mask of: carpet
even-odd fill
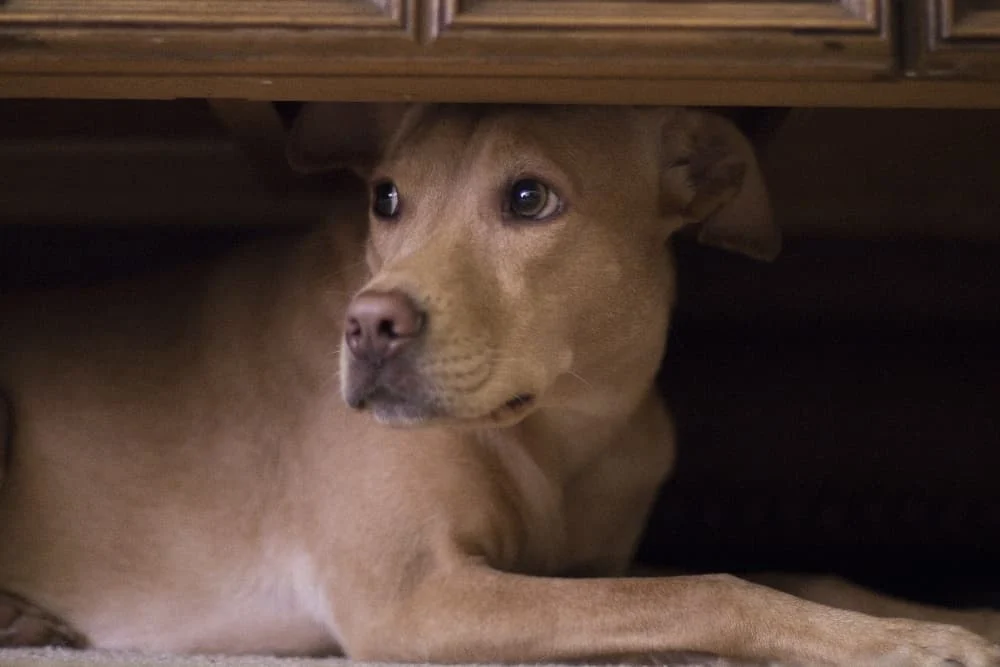
[[[64,649],[0,649],[0,667],[361,667],[364,663],[357,663],[341,658],[281,658],[257,656],[230,657],[226,656],[175,656],[87,650],[83,651]],[[652,661],[659,667],[766,667],[758,663],[752,663],[715,658],[679,658],[671,661]]]

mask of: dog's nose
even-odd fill
[[[383,361],[397,354],[422,333],[425,322],[425,314],[403,293],[396,291],[383,292],[367,291],[356,296],[348,308],[346,318],[345,341],[353,355],[357,358],[375,362]]]

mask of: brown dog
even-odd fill
[[[301,240],[250,245],[218,265],[94,290],[29,296],[5,305],[0,331],[0,381],[10,394],[15,429],[0,501],[0,587],[12,593],[0,606],[7,644],[79,640],[55,620],[61,617],[93,646],[165,651],[310,653],[341,650],[354,658],[414,661],[530,661],[596,659],[678,651],[824,665],[998,666],[1000,649],[963,628],[847,612],[726,576],[622,579],[653,496],[674,461],[671,422],[653,388],[675,286],[666,239],[687,223],[702,222],[701,239],[761,257],[778,248],[761,178],[747,140],[718,116],[683,110],[604,108],[413,108],[402,114],[316,105],[300,116],[289,152],[300,168],[321,169],[345,161],[365,165],[373,187],[369,241],[360,226],[339,221]],[[909,613],[989,629],[993,616],[952,614],[904,605],[835,582],[786,579],[783,586],[878,615]]]

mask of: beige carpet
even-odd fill
[[[339,658],[322,659],[254,657],[188,656],[183,657],[156,655],[56,649],[0,649],[0,667],[359,667],[360,663],[355,663]],[[750,663],[729,661],[720,659],[689,659],[669,662],[653,661],[660,667],[748,667]]]
[[[53,649],[0,649],[0,667],[204,667],[290,667],[345,667],[346,660],[338,659],[317,660],[311,659],[284,659],[265,657],[175,656]]]

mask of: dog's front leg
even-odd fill
[[[960,627],[868,615],[826,606],[730,576],[637,577],[572,579],[518,573],[559,571],[570,557],[563,526],[541,479],[502,463],[516,452],[465,440],[452,433],[426,429],[406,432],[406,442],[389,447],[354,447],[347,461],[331,460],[328,470],[316,470],[327,483],[310,525],[336,520],[329,531],[316,531],[308,549],[321,560],[315,564],[325,596],[318,608],[329,609],[329,623],[349,658],[375,661],[509,663],[613,660],[619,657],[691,652],[803,666],[1000,667],[1000,648]],[[351,513],[329,513],[336,507],[352,508]]]
[[[358,659],[448,662],[532,662],[607,658],[689,651],[741,658],[775,660],[791,664],[855,667],[878,665],[993,667],[1000,665],[1000,649],[962,628],[898,619],[882,619],[819,605],[725,575],[642,579],[565,579],[532,577],[496,571],[472,560],[463,564],[432,570],[409,592],[379,610],[367,610],[343,637],[349,656]]]

